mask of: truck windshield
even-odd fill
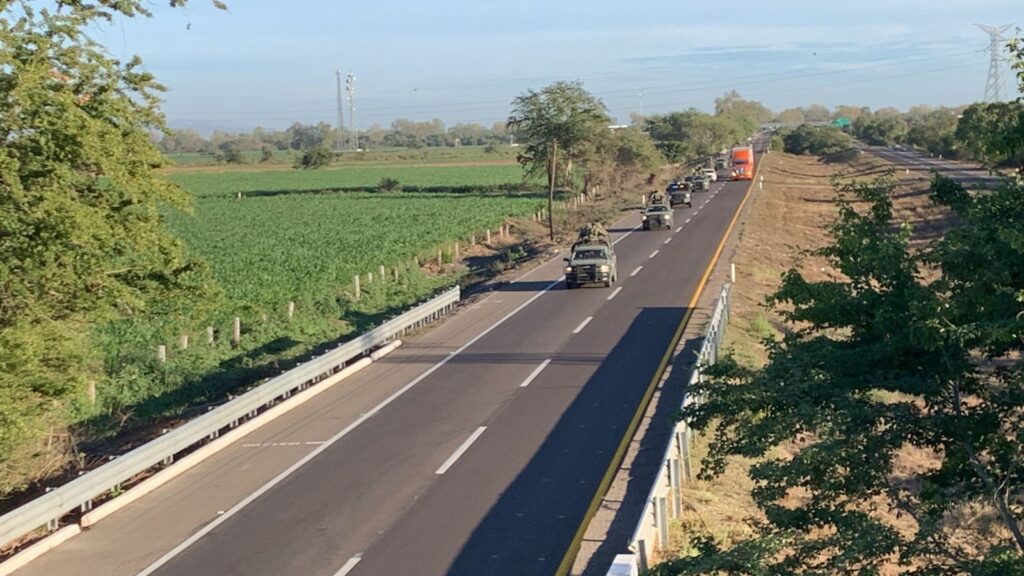
[[[574,253],[574,260],[603,259],[607,258],[604,250],[598,249],[583,249]]]

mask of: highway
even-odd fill
[[[985,169],[973,164],[947,159],[929,157],[915,150],[903,147],[864,146],[863,149],[899,167],[915,171],[935,171],[960,182],[967,188],[983,188],[996,186],[999,180],[994,177]]]
[[[750,182],[718,182],[708,191],[694,193],[694,208],[677,207],[673,231],[640,232],[638,214],[630,214],[612,228],[619,258],[617,285],[566,291],[559,257],[466,307],[434,329],[408,340],[398,351],[260,429],[19,571],[19,575],[83,574],[120,576],[265,575],[551,575],[563,559],[631,418],[637,410],[723,236],[746,193]]]

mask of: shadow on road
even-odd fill
[[[554,428],[473,532],[446,573],[452,575],[548,575],[553,573],[572,539],[639,405],[671,338],[686,312],[685,308],[640,309],[624,335],[609,353],[602,358],[595,372],[571,400]],[[645,437],[640,448],[645,463],[633,469],[623,500],[628,513],[613,524],[609,540],[598,550],[602,558],[624,550],[659,465],[665,439],[664,433],[671,429],[673,416],[680,402],[682,390],[676,377],[659,400],[653,424],[656,432]],[[556,356],[554,364],[572,360],[574,352],[566,350],[566,355]],[[564,390],[566,385],[547,384]]]

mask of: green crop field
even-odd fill
[[[287,301],[316,302],[335,297],[343,287],[350,287],[354,275],[376,271],[381,264],[389,268],[457,238],[465,238],[486,228],[496,228],[505,218],[527,215],[541,207],[543,201],[538,196],[519,196],[435,193],[345,193],[322,194],[296,193],[243,198],[199,197],[194,215],[169,214],[171,229],[180,235],[195,252],[210,263],[217,278],[231,301],[278,309]]]
[[[377,148],[358,152],[346,151],[335,157],[334,165],[367,164],[399,164],[404,165],[430,163],[504,162],[514,162],[516,154],[522,149],[510,146],[497,146],[488,150],[486,146],[461,146],[463,147]],[[194,153],[174,153],[165,155],[173,164],[180,167],[199,166],[214,166],[220,164],[213,154],[196,152]],[[275,150],[273,158],[269,164],[291,164],[301,152],[293,150]],[[259,150],[243,150],[242,155],[246,164],[257,165],[261,155]]]
[[[493,165],[349,166],[324,170],[200,171],[169,174],[169,179],[187,189],[197,198],[213,196],[234,197],[237,192],[253,195],[262,194],[273,195],[307,191],[336,190],[357,190],[374,189],[383,178],[396,179],[404,187],[418,189],[475,191],[514,186],[523,183],[523,170],[517,165],[511,164]]]

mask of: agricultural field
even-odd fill
[[[354,275],[376,271],[381,264],[389,268],[426,254],[444,244],[499,225],[506,218],[523,216],[535,212],[543,204],[540,196],[431,193],[371,193],[355,192],[324,194],[298,193],[246,197],[199,196],[194,215],[169,214],[170,228],[184,239],[191,249],[210,263],[215,276],[231,301],[278,309],[290,300],[309,303],[334,298],[343,287],[351,286]]]
[[[464,147],[380,148],[356,152],[347,151],[340,154],[334,159],[334,165],[428,164],[447,163],[453,164],[476,163],[503,163],[514,164],[516,155],[520,148],[509,146],[498,146],[489,149],[484,146],[462,146]],[[214,154],[195,152],[193,153],[174,153],[166,155],[173,169],[177,168],[186,170],[194,167],[229,166],[218,162]],[[294,150],[274,150],[272,159],[266,164],[259,164],[261,153],[257,150],[242,150],[242,156],[245,162],[241,167],[259,168],[271,165],[290,165],[300,153]]]
[[[482,190],[515,188],[523,183],[523,170],[516,164],[482,165],[463,165],[419,165],[351,166],[319,170],[238,170],[181,172],[169,174],[168,178],[191,192],[195,198],[216,197],[233,197],[239,192],[248,195],[277,195],[300,192],[333,190],[334,191],[374,190],[383,178],[394,178],[406,190],[415,190],[477,192]]]

